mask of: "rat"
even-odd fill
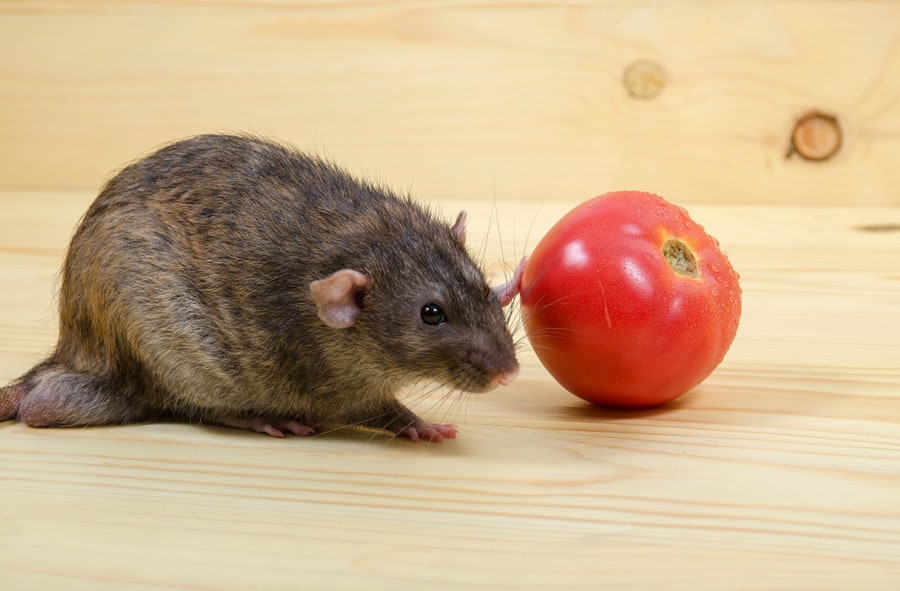
[[[465,211],[451,224],[443,222],[430,209],[383,186],[357,178],[333,163],[272,140],[252,136],[209,134],[177,141],[125,167],[105,184],[75,230],[63,265],[59,296],[59,339],[51,356],[0,391],[0,420],[16,419],[33,427],[67,427],[171,420],[248,429],[273,436],[308,435],[329,427],[362,426],[417,440],[439,441],[458,435],[455,425],[424,421],[396,398],[400,390],[428,380],[465,392],[482,393],[510,383],[520,371],[503,308],[518,294],[524,258],[507,282],[492,289],[465,246]]]

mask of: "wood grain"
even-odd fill
[[[50,2],[27,0],[0,4],[0,186],[95,189],[110,172],[132,158],[174,138],[216,130],[251,131],[287,139],[433,199],[491,197],[529,201],[580,200],[612,188],[648,189],[687,202],[900,205],[900,94],[900,3],[867,0],[735,2],[625,0],[620,2],[414,1],[321,2],[309,0],[252,2],[147,0]],[[795,121],[811,109],[837,116],[844,136],[840,152],[824,163],[787,155]],[[624,71],[637,60],[651,60],[661,68],[664,85],[653,100],[636,99],[623,84]]]
[[[721,590],[896,589],[900,583],[900,271],[900,208],[687,204],[691,214],[719,239],[742,276],[745,310],[737,340],[722,366],[698,389],[664,408],[633,413],[594,409],[566,393],[550,379],[529,350],[522,351],[523,374],[512,386],[485,396],[443,397],[410,392],[410,403],[429,418],[457,421],[462,430],[459,440],[426,446],[347,430],[312,438],[274,439],[233,430],[171,424],[42,431],[7,422],[0,425],[0,579],[1,589],[437,589],[614,589]],[[0,194],[0,378],[5,381],[23,372],[53,345],[52,285],[69,236],[91,193],[5,189]],[[574,203],[459,199],[433,202],[450,220],[460,206],[469,209],[470,235],[497,277]]]

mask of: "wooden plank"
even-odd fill
[[[317,2],[300,0],[260,3],[144,1],[105,2],[77,0],[66,3],[0,1],[0,186],[79,187],[93,190],[113,171],[132,158],[172,139],[206,131],[243,130],[281,137],[431,198],[498,198],[534,201],[580,200],[613,188],[641,188],[689,202],[846,204],[898,204],[900,180],[900,3],[863,0],[736,2],[630,0],[612,3],[582,2]],[[844,135],[841,150],[829,161],[814,163],[787,154],[795,120],[812,108],[837,116]],[[651,60],[662,69],[662,93],[650,100],[634,99],[622,83],[625,70],[636,60]]]
[[[718,237],[742,276],[745,310],[737,340],[722,366],[698,389],[664,408],[639,412],[595,410],[559,388],[527,349],[522,354],[523,373],[513,385],[485,396],[408,395],[412,405],[432,418],[458,422],[462,431],[458,440],[426,446],[352,431],[281,440],[232,430],[185,425],[148,425],[70,430],[37,430],[6,422],[0,428],[0,589],[86,589],[398,589],[685,589],[896,589],[900,583],[900,314],[899,237],[899,208],[687,204],[693,216]],[[0,195],[0,381],[16,377],[53,345],[52,282],[71,231],[91,193],[5,190]],[[486,235],[484,257],[499,278],[502,258],[512,264],[572,203],[540,204],[528,201],[434,201],[450,220],[458,208],[468,208],[473,245]]]

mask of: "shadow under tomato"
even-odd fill
[[[693,391],[668,402],[657,406],[642,408],[621,408],[596,405],[573,396],[573,401],[570,405],[559,407],[554,418],[561,420],[577,421],[596,420],[612,420],[619,421],[658,418],[692,407]]]

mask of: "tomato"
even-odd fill
[[[721,363],[736,334],[742,309],[739,276],[714,240],[680,208],[655,195],[635,190],[604,194],[579,205],[562,218],[539,242],[526,264],[520,288],[523,321],[527,337],[540,361],[560,384],[575,395],[598,405],[632,408],[654,406],[676,398],[698,385]]]

